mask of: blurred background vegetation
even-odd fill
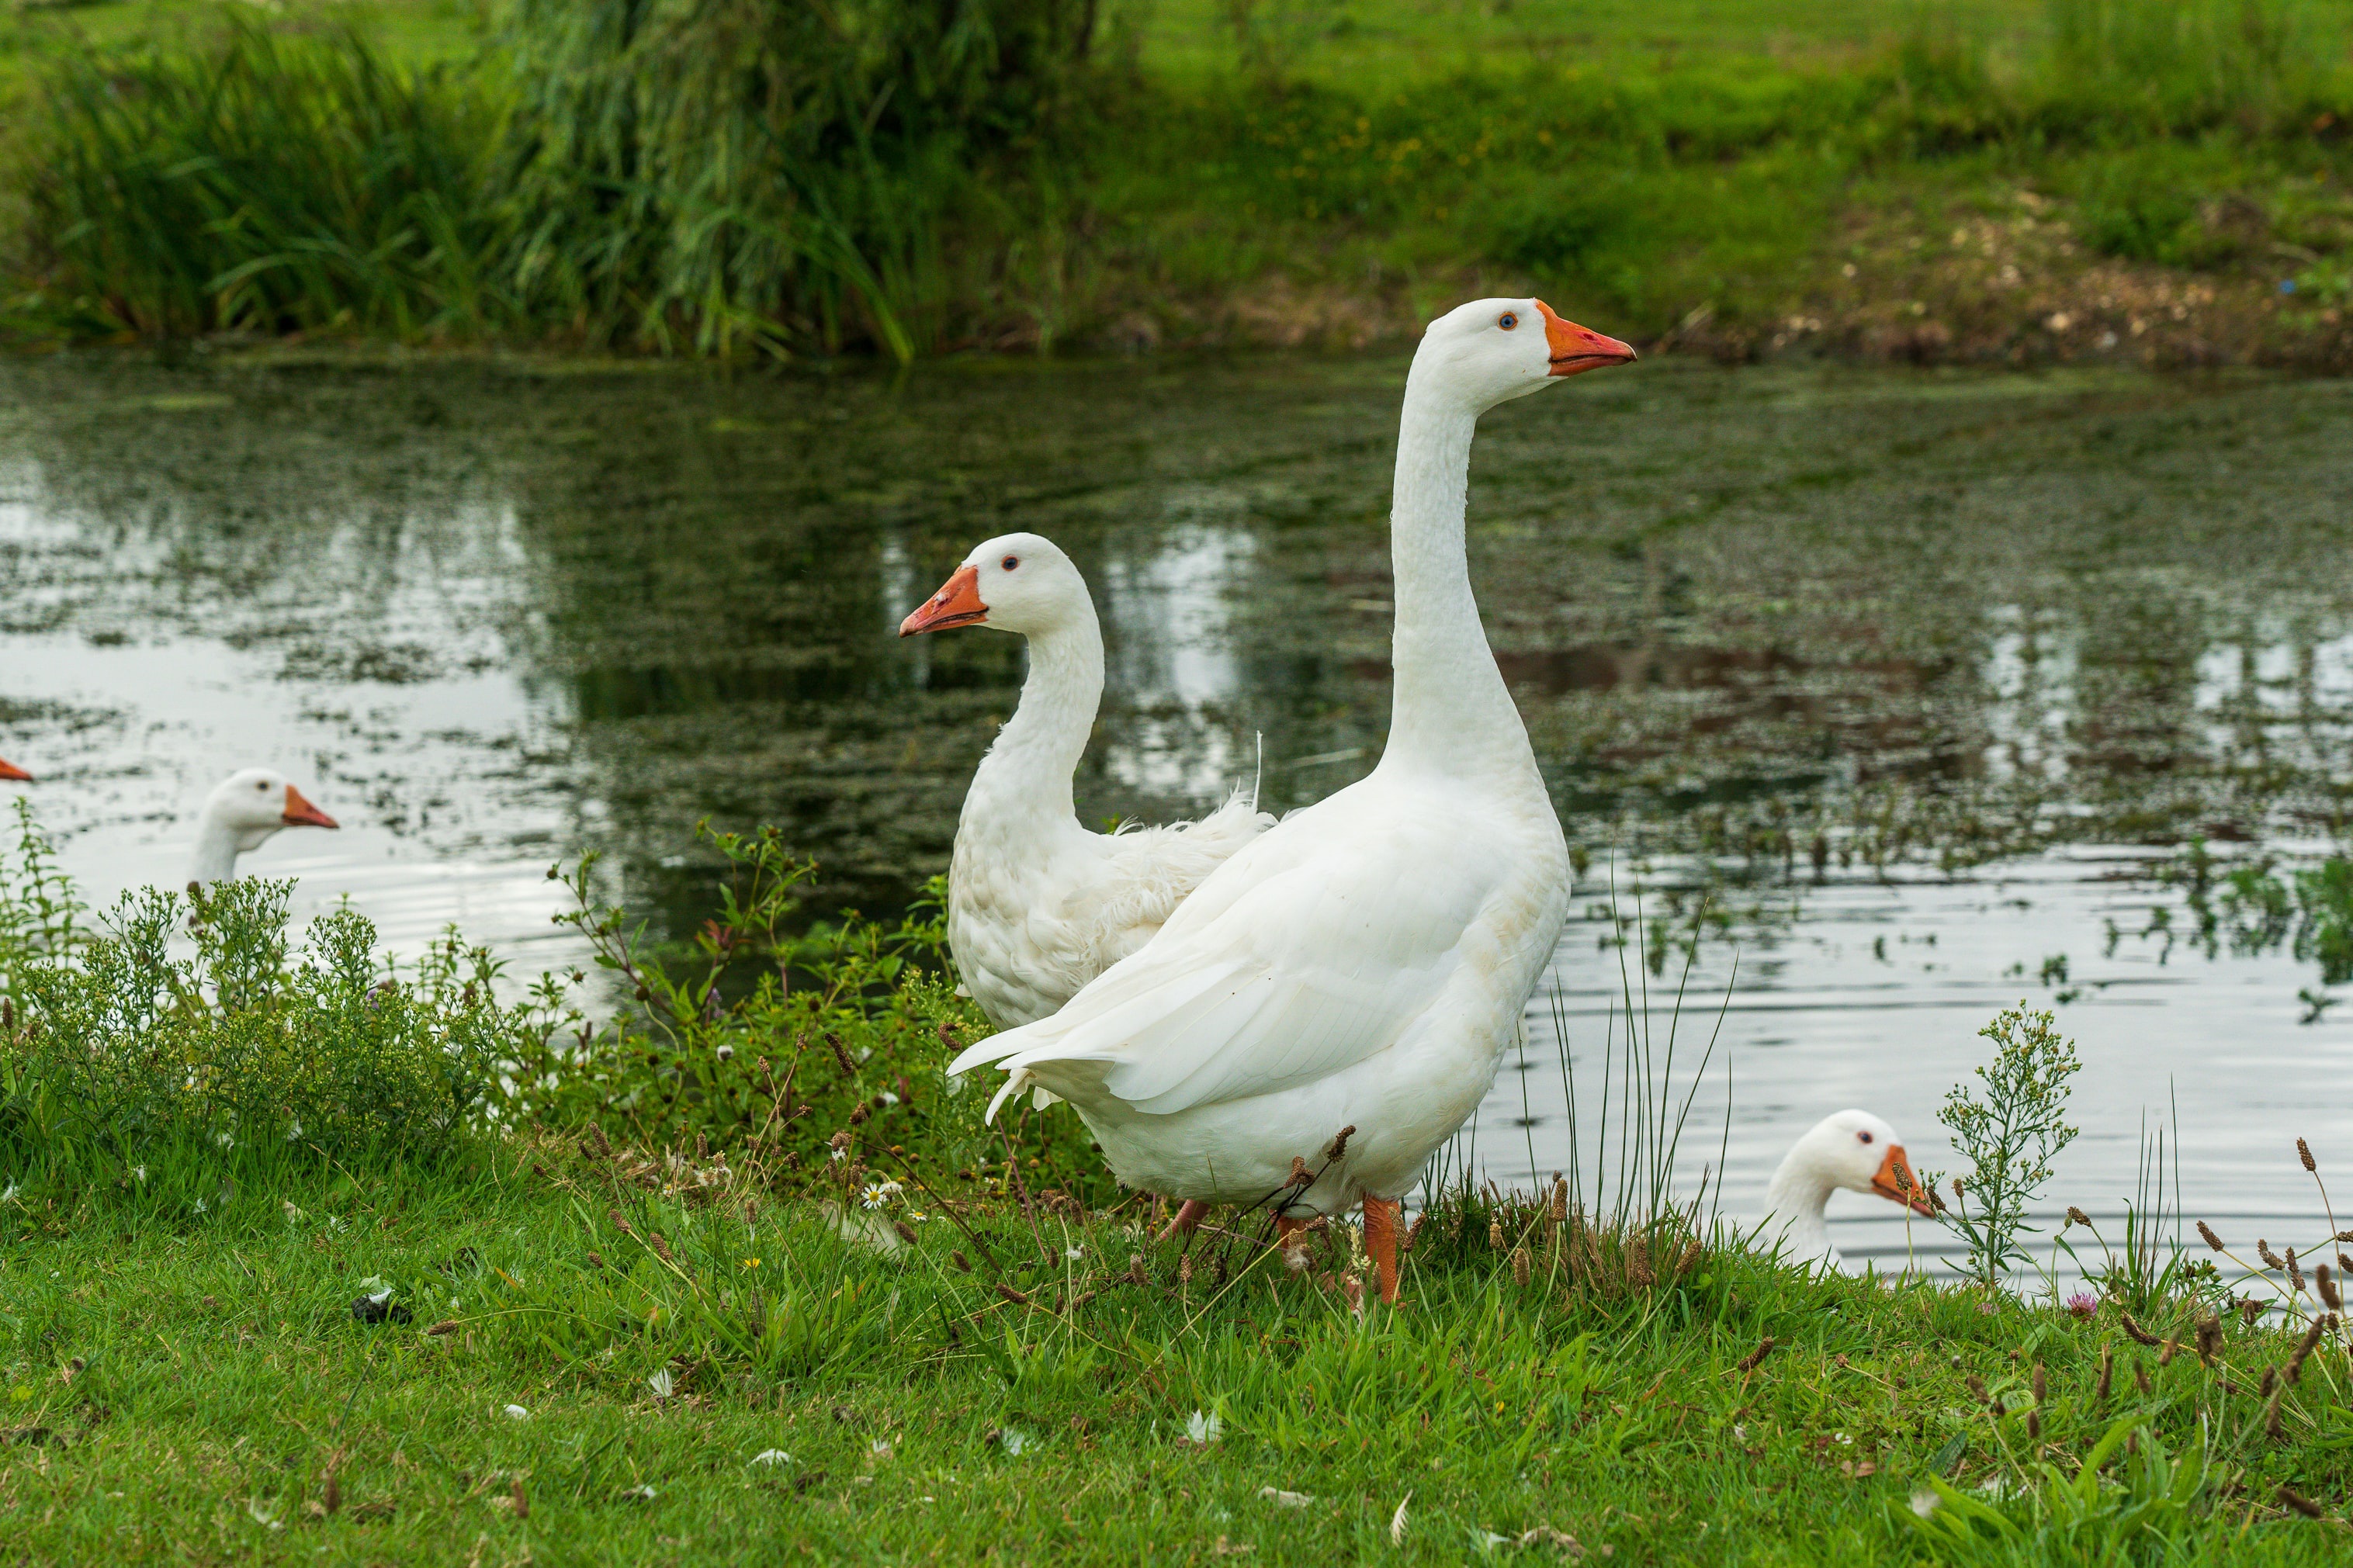
[[[2353,6],[2343,0],[2004,0],[1868,9],[1807,0],[1545,4],[1533,0],[588,0],[211,5],[154,3],[23,6],[0,20],[7,330],[22,338],[317,333],[736,355],[1231,342],[1357,343],[1397,335],[1467,290],[1533,289],[1626,333],[1740,357],[1792,344],[1923,359],[2099,353],[2353,363],[2344,317],[2353,243]]]

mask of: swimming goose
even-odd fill
[[[1212,873],[1145,945],[1086,985],[1055,1016],[983,1040],[956,1057],[951,1074],[994,1061],[1011,1073],[989,1110],[1028,1079],[1072,1102],[1121,1182],[1196,1203],[1271,1204],[1282,1229],[1364,1204],[1366,1241],[1384,1300],[1396,1300],[1399,1200],[1486,1092],[1569,911],[1570,870],[1564,837],[1523,725],[1482,631],[1466,566],[1465,510],[1469,451],[1481,413],[1572,374],[1635,359],[1629,346],[1564,321],[1537,300],[1488,300],[1460,307],[1429,325],[1408,374],[1392,498],[1394,708],[1386,750],[1372,773],[1261,834]]]
[[[901,637],[977,625],[1025,637],[1029,668],[1015,711],[978,765],[961,812],[949,872],[947,930],[957,969],[973,999],[1000,1030],[1047,1017],[1104,969],[1141,946],[1215,867],[1274,823],[1240,792],[1200,821],[1100,834],[1085,829],[1075,817],[1071,782],[1093,725],[1103,679],[1103,648],[1097,617],[1082,575],[1061,550],[1039,535],[1024,532],[993,538],[972,551],[938,593],[902,621]]]
[[[280,828],[295,825],[336,829],[338,823],[307,800],[283,775],[266,768],[248,768],[233,774],[211,791],[201,810],[189,880],[207,886],[234,877],[237,857],[255,849]]]
[[[1766,1221],[1758,1236],[1767,1248],[1778,1243],[1783,1261],[1801,1267],[1837,1268],[1842,1261],[1829,1235],[1825,1215],[1830,1194],[1840,1189],[1872,1194],[1901,1204],[1918,1215],[1932,1216],[1934,1210],[1893,1128],[1880,1118],[1857,1109],[1827,1116],[1796,1142],[1780,1164],[1767,1187]]]

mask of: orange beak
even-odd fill
[[[1540,300],[1536,303],[1545,319],[1552,376],[1567,376],[1606,366],[1631,363],[1639,358],[1635,350],[1624,342],[1593,331],[1560,317]]]
[[[1905,1205],[1916,1215],[1932,1217],[1935,1212],[1925,1191],[1920,1187],[1903,1146],[1890,1145],[1872,1182],[1873,1190],[1883,1196]]]
[[[307,826],[333,829],[339,826],[336,821],[303,797],[298,790],[290,784],[286,792],[286,804],[281,820],[288,826]]]
[[[31,782],[32,775],[12,764],[0,760],[0,780]]]
[[[959,568],[934,595],[902,620],[899,635],[905,637],[930,631],[985,624],[988,608],[979,596],[977,567],[967,565]]]

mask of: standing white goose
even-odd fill
[[[1855,1109],[1827,1116],[1796,1142],[1776,1171],[1766,1194],[1767,1215],[1758,1239],[1767,1248],[1778,1244],[1783,1261],[1804,1268],[1838,1268],[1842,1260],[1829,1237],[1825,1209],[1831,1192],[1841,1189],[1875,1195],[1901,1204],[1920,1215],[1933,1215],[1931,1205],[1894,1129],[1881,1118]]]
[[[206,886],[235,877],[237,857],[258,847],[283,826],[304,826],[333,829],[340,825],[304,797],[283,775],[266,768],[248,768],[231,775],[211,792],[201,809],[189,880]]]
[[[1392,518],[1395,619],[1392,723],[1383,756],[1369,776],[1288,817],[1229,859],[1182,904],[1154,940],[1086,986],[1056,1016],[980,1042],[958,1056],[951,1073],[997,1061],[1013,1073],[996,1102],[1028,1078],[1072,1102],[1122,1182],[1199,1203],[1277,1201],[1284,1222],[1365,1205],[1366,1243],[1384,1300],[1396,1300],[1398,1200],[1485,1094],[1569,911],[1570,873],[1565,841],[1524,728],[1483,634],[1468,574],[1464,532],[1468,460],[1477,418],[1489,408],[1566,376],[1636,358],[1629,346],[1564,321],[1536,300],[1489,300],[1461,307],[1429,325],[1409,374],[1398,440]],[[1344,1128],[1355,1129],[1335,1158],[1324,1152]],[[1293,1185],[1302,1158],[1311,1184]]]
[[[1211,871],[1274,822],[1240,793],[1200,821],[1100,834],[1085,829],[1074,816],[1071,781],[1093,725],[1104,675],[1100,626],[1083,577],[1063,552],[1038,534],[1014,532],[976,546],[937,594],[903,620],[901,636],[968,626],[990,626],[1026,637],[1029,667],[1018,706],[976,771],[959,819],[949,874],[946,928],[959,973],[976,1004],[1000,1029],[1048,1017],[1105,968],[1139,948]]]

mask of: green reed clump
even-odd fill
[[[292,883],[243,879],[185,897],[152,889],[126,896],[69,954],[37,958],[15,969],[5,1029],[0,1032],[0,1150],[16,1173],[143,1174],[145,1158],[194,1147],[230,1167],[316,1152],[336,1158],[429,1158],[448,1153],[471,1131],[495,1124],[498,1068],[554,1021],[535,1007],[505,1008],[491,994],[498,967],[487,952],[448,939],[403,974],[380,952],[372,923],[347,910],[319,918],[293,945],[286,910]],[[185,957],[174,951],[183,930],[194,940]]]
[[[1098,25],[1094,0],[977,0],[950,7],[908,0],[841,7],[795,0],[521,0],[506,34],[519,100],[506,152],[512,202],[525,218],[513,271],[555,312],[576,312],[596,336],[708,353],[871,341],[903,361],[936,335],[944,231],[977,174],[1005,172],[1050,142],[1074,108]]]
[[[495,118],[480,95],[453,75],[397,70],[353,26],[297,37],[233,15],[201,44],[66,52],[50,70],[26,128],[29,214],[44,309],[153,336],[218,331],[370,332],[403,338],[492,332],[517,325],[523,310],[500,268],[511,228],[488,178]]]

